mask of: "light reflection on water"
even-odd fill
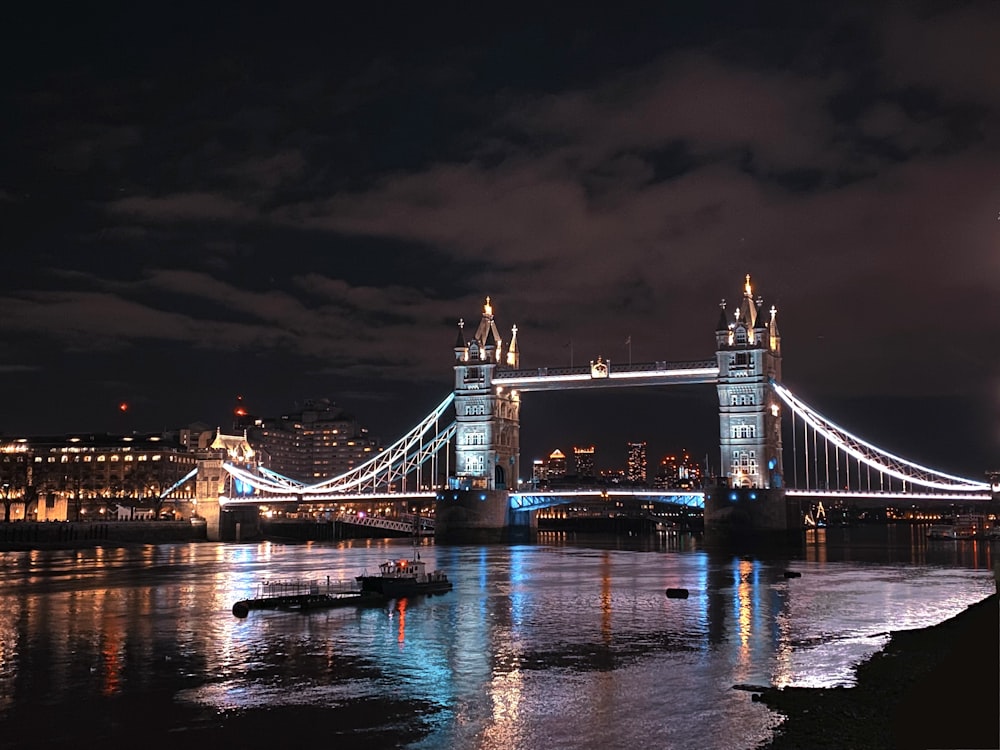
[[[259,611],[242,620],[230,614],[233,602],[255,595],[260,580],[283,578],[349,579],[389,557],[409,554],[408,545],[377,540],[323,544],[184,544],[132,548],[0,553],[0,733],[43,707],[64,710],[85,696],[86,710],[99,717],[123,697],[158,696],[170,725],[170,705],[201,707],[218,713],[278,706],[349,707],[364,699],[387,699],[400,706],[420,701],[414,720],[427,729],[419,748],[596,748],[657,745],[679,748],[751,748],[768,737],[777,717],[733,684],[826,686],[851,683],[853,666],[884,645],[888,631],[938,623],[995,591],[989,547],[936,546],[908,530],[894,529],[890,545],[879,530],[829,532],[829,538],[811,537],[794,559],[769,559],[700,550],[690,539],[574,544],[560,537],[534,546],[421,546],[428,567],[445,569],[456,586],[449,594],[361,609],[347,608],[300,614]],[[688,599],[668,601],[663,592],[670,587],[689,588]],[[710,745],[696,727],[711,726]],[[802,577],[785,578],[789,566]]]

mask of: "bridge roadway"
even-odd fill
[[[704,509],[705,492],[701,490],[681,490],[646,488],[601,487],[558,490],[523,490],[509,493],[511,510],[528,511],[557,506],[580,500],[599,498],[606,500],[632,499]],[[867,507],[883,506],[889,503],[921,503],[931,507],[944,503],[988,503],[994,499],[990,492],[969,493],[874,491],[798,489],[786,489],[786,497],[809,499],[842,499]],[[427,500],[441,499],[449,490],[388,493],[331,493],[327,495],[308,495],[296,494],[276,496],[253,495],[219,498],[222,507],[240,507],[281,504],[326,502],[353,503],[376,500],[401,501],[422,499]]]
[[[679,505],[690,507],[704,508],[705,492],[694,490],[689,491],[646,488],[603,488],[554,491],[545,490],[510,492],[510,507],[514,510],[533,510],[563,505],[576,500],[599,498],[608,501],[619,499],[628,499]]]
[[[575,499],[601,497],[608,500],[617,498],[644,499],[650,502],[672,503],[694,507],[704,507],[704,491],[659,490],[650,488],[601,488],[554,491],[545,490],[510,492],[510,507],[514,510],[530,510],[564,504]],[[428,500],[439,499],[448,494],[448,490],[387,493],[333,493],[322,495],[299,494],[281,495],[245,495],[234,497],[220,497],[221,507],[242,507],[298,503],[352,503],[376,500],[389,501]]]
[[[666,385],[691,384],[713,384],[718,381],[719,369],[715,359],[685,362],[674,362],[658,361],[653,363],[631,364],[613,364],[609,361],[602,361],[603,369],[595,363],[571,367],[546,367],[530,369],[496,370],[492,379],[494,384],[526,391],[562,390],[605,386]]]

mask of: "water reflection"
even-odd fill
[[[985,543],[937,546],[912,529],[881,530],[882,538],[858,529],[821,529],[805,539],[793,559],[701,549],[689,539],[649,539],[580,544],[561,536],[541,545],[440,548],[426,542],[420,553],[429,566],[446,570],[456,586],[448,595],[394,601],[376,608],[327,610],[306,615],[260,611],[243,620],[231,615],[232,602],[253,595],[261,579],[306,577],[345,580],[397,554],[399,545],[369,540],[335,544],[165,545],[126,549],[0,553],[0,733],[39,720],[42,733],[59,731],[40,722],[45,711],[80,712],[95,717],[89,731],[111,731],[111,707],[122,701],[159,701],[165,731],[188,726],[179,711],[186,705],[222,714],[281,706],[350,707],[365,701],[389,701],[396,711],[365,718],[374,728],[414,723],[426,736],[413,747],[491,748],[525,746],[598,748],[625,745],[704,748],[704,736],[687,731],[692,722],[713,726],[711,747],[749,748],[766,737],[776,719],[732,684],[821,685],[850,684],[852,666],[882,645],[885,631],[936,623],[994,591],[990,549]],[[665,588],[688,588],[688,599],[666,599]],[[141,721],[119,716],[127,730],[142,730]],[[790,566],[803,573],[800,579],[782,575]]]

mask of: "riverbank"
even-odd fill
[[[772,741],[757,750],[963,750],[1000,748],[1000,601],[995,593],[951,619],[932,627],[893,633],[886,647],[857,668],[855,687],[822,689],[808,688],[767,689],[760,694],[759,700],[786,717]]]
[[[18,551],[52,549],[69,549],[99,546],[113,546],[133,544],[152,544],[203,541],[207,538],[205,521],[143,521],[68,522],[41,522],[19,521],[8,524],[0,522],[0,551]]]

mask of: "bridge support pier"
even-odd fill
[[[216,498],[198,500],[198,506],[199,514],[206,520],[206,541],[241,541],[254,538],[260,535],[259,509],[255,506],[250,506],[227,509],[222,508]]]
[[[799,532],[802,527],[802,513],[797,499],[787,497],[784,488],[772,488],[766,489],[719,486],[706,490],[704,514],[705,534],[716,539],[734,538],[745,539],[768,537]]]
[[[435,540],[446,543],[496,543],[514,541],[523,541],[530,538],[532,530],[537,531],[537,523],[532,512],[524,511],[516,512],[511,510],[508,490],[447,490],[439,493],[435,502]]]
[[[220,524],[221,508],[217,499],[198,499],[198,511],[200,516],[206,520],[206,539],[211,542],[220,541]]]

